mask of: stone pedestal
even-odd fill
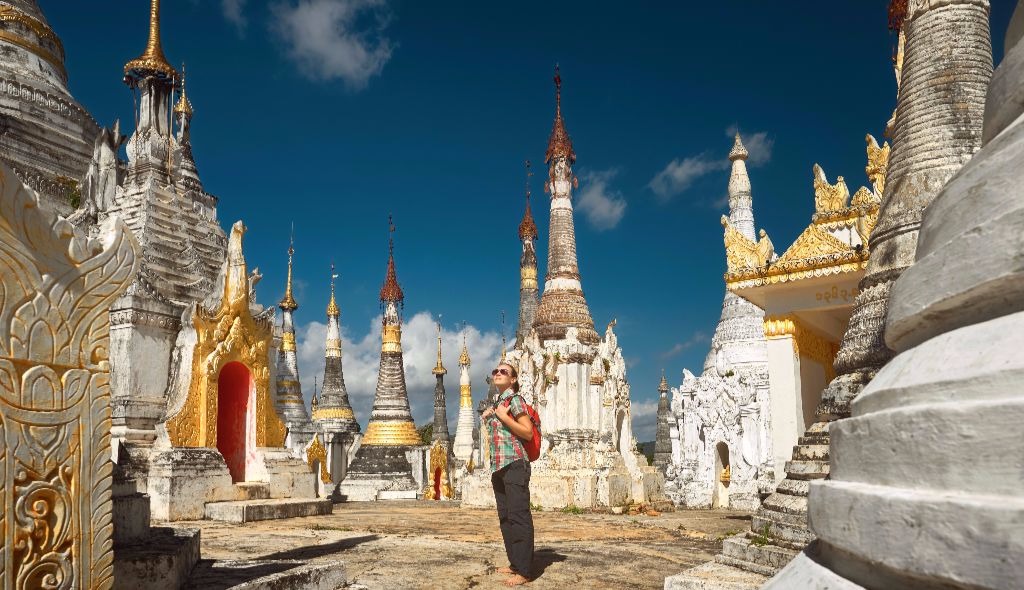
[[[153,518],[164,521],[204,519],[206,502],[235,500],[232,480],[224,459],[216,449],[178,447],[154,452],[150,460],[150,471],[148,481],[148,490]]]

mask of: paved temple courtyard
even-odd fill
[[[182,522],[173,525],[202,529],[202,561],[197,568],[210,567],[209,560],[293,559],[317,563],[343,561],[348,583],[374,589],[415,589],[500,588],[505,576],[495,573],[495,568],[506,564],[495,511],[487,509],[464,509],[453,503],[397,501],[335,504],[333,515],[256,522],[239,525],[210,521]],[[749,528],[749,513],[730,511],[677,511],[654,515],[575,514],[566,512],[535,512],[537,577],[530,588],[662,588],[665,577],[713,559],[721,551],[723,537]],[[241,569],[233,580],[224,579],[216,585],[243,582],[256,575]]]

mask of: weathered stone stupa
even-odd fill
[[[764,310],[728,290],[723,301],[721,316],[713,336],[702,374],[698,378],[685,369],[683,384],[673,392],[673,418],[672,463],[666,470],[666,491],[676,504],[691,508],[735,508],[753,510],[759,505],[760,491],[770,491],[775,485],[772,455],[768,366],[768,349],[764,331]],[[756,239],[752,206],[751,187],[745,164],[748,153],[737,133],[729,156],[732,166],[728,187],[730,214],[722,217],[726,245],[738,240],[750,245],[761,267],[775,258],[771,241],[762,229],[761,240]]]
[[[670,437],[670,423],[673,422],[668,394],[670,390],[664,372],[658,388],[659,396],[657,415],[655,444],[653,464],[663,475],[672,461],[672,449]]]
[[[340,309],[336,302],[335,283],[337,275],[332,264],[330,300],[326,312],[328,320],[325,347],[325,365],[323,383],[319,398],[313,397],[313,421],[318,431],[322,433],[326,450],[328,470],[336,492],[337,485],[346,477],[347,469],[362,437],[360,427],[354,415],[346,388],[343,369],[340,321]]]
[[[537,311],[539,291],[538,287],[537,258],[534,244],[538,237],[538,231],[531,212],[529,179],[531,175],[529,161],[526,161],[527,171],[526,203],[522,219],[519,226],[519,237],[522,243],[522,253],[520,261],[520,293],[519,320],[516,335],[516,347],[521,347],[533,326]]]
[[[631,428],[629,389],[625,374],[625,364],[613,330],[614,322],[609,323],[603,338],[597,336],[583,292],[577,260],[571,192],[578,183],[572,171],[576,156],[562,117],[560,99],[561,79],[556,68],[556,115],[544,161],[550,166],[546,189],[551,195],[548,264],[545,286],[531,330],[505,360],[518,367],[522,394],[537,407],[543,426],[544,439],[541,458],[532,464],[531,501],[547,508],[617,506],[634,501],[642,502],[661,497],[662,478],[636,450]],[[463,505],[493,505],[493,498],[488,477],[468,477],[463,487]],[[530,270],[530,258],[524,255],[525,265],[521,262],[521,296],[525,269]],[[529,298],[520,313],[530,313]],[[524,235],[533,236],[528,224]]]
[[[1024,257],[1024,74],[1024,2],[1018,2],[1007,33],[1005,56],[990,80],[980,136],[984,145],[945,185],[924,211],[913,264],[891,284],[884,330],[885,344],[897,354],[850,404],[851,417],[831,424],[832,477],[811,485],[808,510],[816,540],[765,587],[774,589],[793,588],[1016,588],[1024,577],[1024,564],[1020,559],[1024,505],[1021,501],[1024,404]],[[893,148],[893,174],[898,170],[905,180],[891,197],[919,189],[912,177],[926,172],[924,153],[945,153],[954,158],[977,139],[974,81],[988,78],[991,62],[983,59],[960,64],[953,79],[921,86],[908,74],[922,64],[948,64],[970,42],[977,47],[970,54],[978,58],[987,47],[988,2],[935,3],[910,1],[905,12],[907,93],[901,92]],[[954,116],[962,122],[955,137],[951,132]]]
[[[441,335],[441,327],[438,323],[437,363],[432,372],[436,380],[434,392],[434,416],[431,445],[429,452],[427,475],[427,484],[424,490],[424,498],[433,500],[450,499],[454,497],[454,492],[450,467],[452,455],[452,446],[447,423],[446,394],[443,379],[447,371],[443,365],[442,358]]]
[[[90,162],[95,142],[101,141],[99,127],[93,118],[71,95],[67,86],[68,78],[63,43],[49,25],[36,0],[5,0],[0,7],[0,106],[0,159],[12,167],[17,176],[40,194],[42,205],[63,215],[68,215],[82,198],[85,188],[81,182],[88,170],[94,171],[97,166],[116,167],[116,158]]]
[[[293,318],[293,314],[298,305],[293,295],[292,282],[292,269],[295,244],[291,243],[288,252],[289,257],[285,295],[278,305],[282,312],[281,335],[276,368],[276,404],[278,413],[283,419],[287,429],[286,446],[297,453],[302,453],[313,438],[314,430],[302,396],[296,351],[296,342]]]
[[[382,343],[377,384],[373,407],[365,435],[345,478],[340,484],[339,493],[348,500],[416,499],[420,486],[414,479],[413,463],[419,465],[422,460],[421,440],[411,415],[406,384],[401,339],[401,322],[400,307],[405,299],[397,279],[394,262],[392,237],[389,242],[389,257],[385,281],[380,291],[380,299],[383,309]]]

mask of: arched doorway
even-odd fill
[[[730,454],[728,445],[724,442],[718,442],[715,448],[715,455],[714,488],[712,499],[712,508],[729,508],[729,487],[731,480]]]
[[[247,441],[248,437],[247,428],[250,396],[253,386],[251,374],[248,368],[240,362],[228,362],[221,370],[218,376],[217,447],[224,458],[232,478],[234,482],[245,481],[245,471],[248,448]]]

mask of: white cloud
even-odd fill
[[[706,152],[698,155],[673,160],[649,182],[648,186],[661,203],[668,202],[673,197],[684,192],[698,179],[710,173],[728,169],[730,165],[728,158],[724,157],[717,159],[711,158]],[[764,165],[771,160],[774,143],[774,139],[768,137],[767,132],[742,133],[741,137],[748,154],[747,165],[756,167]],[[726,135],[731,138],[740,130],[734,123],[725,130]],[[727,204],[727,199],[722,205],[721,199],[709,202],[717,208]]]
[[[577,202],[577,209],[582,213],[593,228],[599,231],[615,228],[624,216],[627,203],[620,192],[611,188],[610,183],[617,173],[617,169],[603,171],[589,172],[583,173],[584,188],[581,192]]]
[[[244,13],[247,0],[221,0],[221,7],[224,18],[235,27],[239,34],[243,34],[246,28],[248,23]]]
[[[690,338],[683,342],[678,342],[668,350],[660,354],[658,358],[667,359],[674,357],[695,346],[703,343],[708,342],[708,336],[703,332],[697,331]]]
[[[433,419],[433,391],[436,381],[432,371],[436,363],[436,318],[429,311],[421,311],[406,319],[402,327],[402,345],[407,388],[411,409],[417,425],[422,425]],[[381,316],[377,315],[370,323],[368,333],[356,339],[343,323],[342,330],[343,368],[347,390],[360,425],[365,429],[372,407],[379,365],[381,340]],[[304,398],[308,401],[312,395],[314,379],[322,380],[326,324],[314,321],[297,328],[297,352]],[[499,332],[483,332],[469,325],[465,330],[467,347],[472,361],[470,372],[474,398],[478,400],[487,392],[485,377],[500,356],[501,338]],[[458,410],[459,382],[458,359],[462,346],[462,331],[443,329],[442,334],[443,363],[448,372],[445,378],[449,427],[454,426]]]
[[[352,90],[364,89],[370,78],[379,74],[392,55],[394,43],[383,34],[390,18],[386,0],[285,0],[272,5],[273,20],[272,29],[286,44],[288,55],[309,79],[322,81],[341,80]]]
[[[658,404],[657,400],[652,401],[632,402],[630,408],[633,434],[637,442],[647,442],[655,440]]]
[[[680,159],[674,159],[660,172],[651,180],[648,186],[660,201],[666,202],[676,195],[685,191],[697,179],[709,173],[727,168],[729,164],[727,159],[714,160],[710,158],[705,154]]]

